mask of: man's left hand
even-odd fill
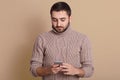
[[[79,74],[79,69],[74,67],[74,66],[71,65],[67,63],[63,63],[60,67],[63,69],[60,71],[64,73],[62,74],[69,75],[75,75]]]

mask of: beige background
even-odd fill
[[[31,57],[33,44],[36,37],[39,33],[45,32],[50,30],[51,28],[49,10],[52,4],[59,0],[0,0],[0,80],[38,80],[41,78],[34,78],[29,71],[30,64],[29,63]],[[94,75],[90,78],[81,80],[120,80],[120,28],[120,1],[118,0],[63,0],[69,3],[72,9],[72,25],[75,30],[85,34],[90,38],[92,44],[93,50],[93,57],[94,61],[95,71]]]

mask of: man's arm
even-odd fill
[[[64,68],[61,70],[65,75],[76,75],[80,77],[88,77],[92,76],[93,72],[94,72],[94,68],[92,64],[92,59],[91,50],[91,46],[89,41],[87,37],[84,37],[81,48],[80,57],[80,61],[81,67],[79,68],[77,68],[72,65],[67,63],[62,63],[64,64],[60,67]]]
[[[77,68],[67,63],[63,63],[63,65],[59,66],[63,69],[60,71],[62,71],[64,75],[71,75],[75,76],[82,77],[85,75],[85,71],[83,69],[79,68]]]
[[[52,74],[57,74],[61,69],[58,64],[55,64],[49,67],[38,67],[36,70],[36,71],[39,77],[40,76],[44,76]]]
[[[49,67],[38,67],[36,70],[36,71],[39,76],[43,76],[47,75],[52,74],[51,68]]]
[[[91,44],[88,38],[85,36],[82,43],[81,47],[80,58],[81,66],[82,64],[81,70],[82,68],[85,72],[85,73],[84,77],[88,77],[92,76],[93,72],[94,72],[93,61],[92,57]]]
[[[32,57],[30,63],[31,64],[30,67],[30,71],[32,72],[33,76],[37,77],[38,75],[39,77],[39,74],[37,74],[47,70],[45,67],[45,69],[43,68],[42,67],[44,55],[44,50],[43,43],[43,39],[41,35],[39,35],[36,39],[34,44],[33,49]]]

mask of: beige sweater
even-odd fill
[[[92,61],[91,50],[91,46],[89,41],[87,37],[84,35],[75,31],[74,31],[69,27],[66,31],[62,33],[58,33],[52,30],[50,31],[39,35],[36,40],[35,43],[33,50],[33,52],[31,62],[31,67],[30,69],[34,76],[38,76],[36,72],[36,68],[39,67],[43,66],[44,67],[49,66],[55,62],[56,61],[60,61],[71,64],[72,65],[79,68],[82,67],[85,71],[85,76],[83,77],[90,77],[93,73],[94,69],[93,68]],[[68,76],[61,74],[57,74],[55,75],[48,75],[43,77],[43,80],[79,80],[79,78],[75,76]]]

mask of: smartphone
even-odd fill
[[[59,64],[59,66],[62,65],[63,62],[61,61],[55,61],[54,64]]]

